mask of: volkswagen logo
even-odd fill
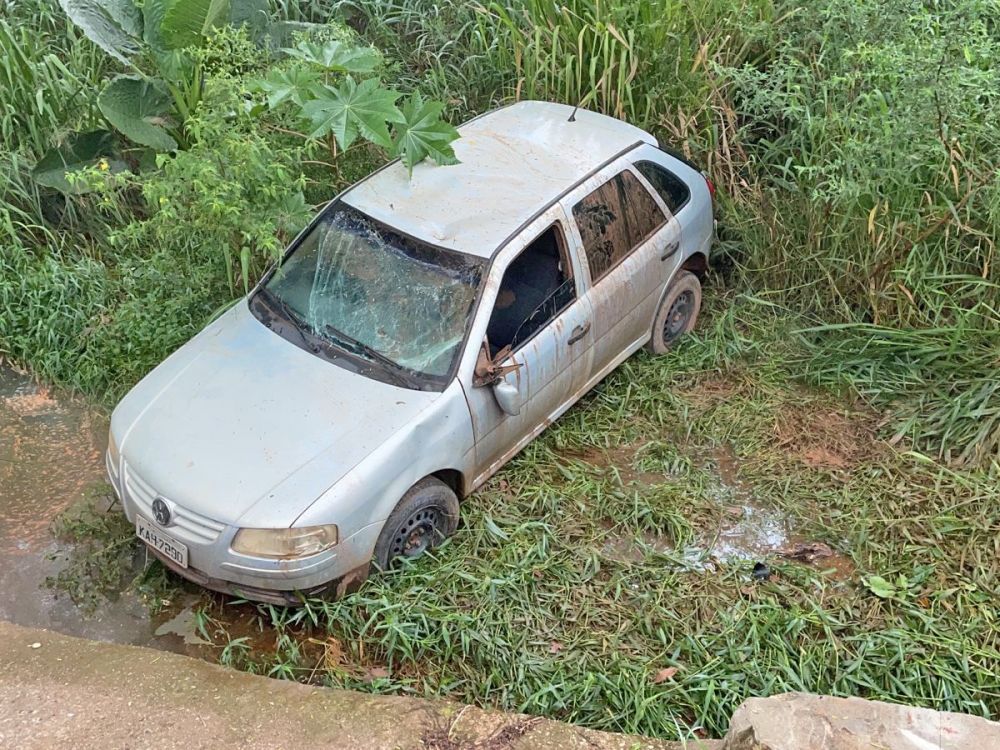
[[[171,516],[170,510],[163,498],[157,497],[152,504],[152,511],[154,518],[159,525],[164,527],[170,524]]]

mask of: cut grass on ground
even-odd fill
[[[235,639],[218,623],[214,635],[225,662],[273,675],[383,693],[431,695],[562,719],[586,726],[669,738],[722,735],[736,706],[747,697],[793,690],[868,697],[990,716],[1000,708],[1000,656],[996,618],[1000,490],[984,476],[950,471],[914,452],[892,448],[875,437],[881,416],[846,397],[805,389],[794,377],[803,367],[791,320],[776,315],[744,296],[718,301],[698,333],[669,357],[634,356],[463,506],[463,523],[454,538],[434,555],[369,581],[358,593],[337,602],[316,601],[297,611],[213,601],[205,615],[224,622],[237,614],[271,636]],[[791,538],[756,547],[729,563],[708,554],[719,535],[752,531],[755,518],[776,519]],[[798,564],[778,554],[798,542],[823,542],[843,557]]]

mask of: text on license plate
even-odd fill
[[[136,516],[136,534],[144,542],[149,545],[175,563],[184,568],[188,567],[188,547],[157,528],[141,516]]]

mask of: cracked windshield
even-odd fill
[[[461,343],[484,264],[481,259],[427,245],[396,233],[342,202],[334,205],[268,283],[265,289],[281,301],[301,324],[320,338],[369,360],[438,378],[447,376]]]

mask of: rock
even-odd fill
[[[894,750],[983,750],[1000,748],[1000,724],[977,717],[853,698],[839,698],[801,693],[788,693],[767,698],[749,698],[734,713],[724,745],[724,750]]]

